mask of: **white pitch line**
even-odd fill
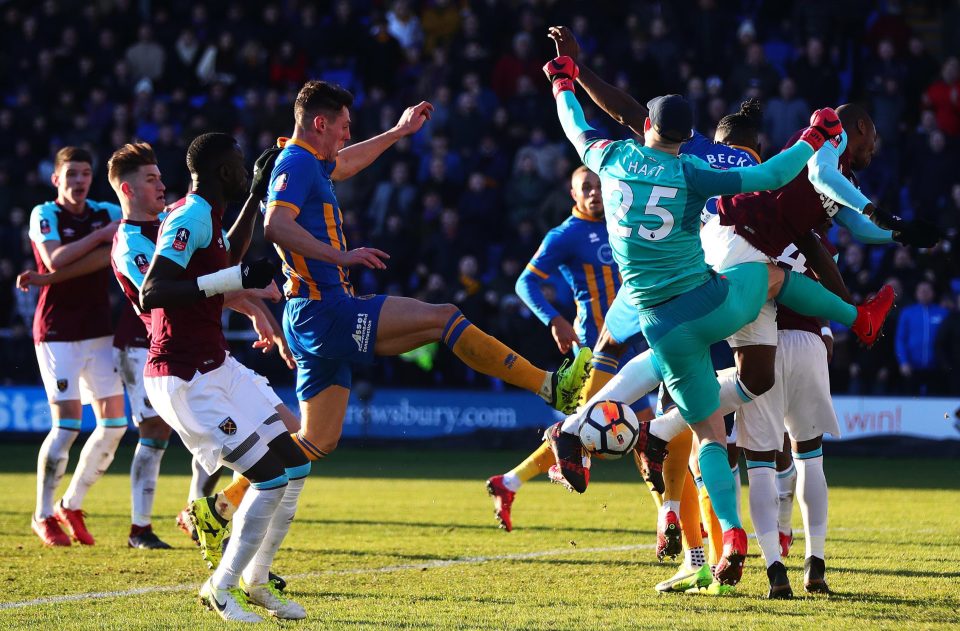
[[[385,573],[448,567],[460,565],[478,564],[497,561],[513,561],[565,555],[635,551],[655,548],[655,544],[636,544],[619,546],[580,548],[575,547],[491,556],[480,556],[428,561],[422,563],[395,565],[371,568],[357,568],[306,573],[289,575],[284,578],[295,579],[305,579],[329,576],[355,575]],[[179,585],[153,586],[124,590],[100,592],[94,592],[44,597],[26,601],[0,602],[0,610],[4,610],[73,602],[124,597],[158,593],[181,592],[197,590],[198,584],[183,584]]]

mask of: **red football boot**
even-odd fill
[[[503,475],[499,475],[491,477],[487,481],[486,486],[488,494],[493,498],[495,512],[494,513],[500,527],[508,532],[512,531],[511,507],[515,497],[515,492],[509,490],[503,483]]]
[[[32,518],[32,529],[46,546],[70,546],[71,542],[70,538],[61,528],[56,518],[52,516],[39,520],[34,515]]]
[[[794,538],[791,530],[789,534],[781,532],[779,534],[779,540],[781,552],[781,557],[785,558],[789,556],[790,546],[791,548]]]
[[[664,558],[668,556],[674,558],[682,552],[682,532],[680,520],[676,512],[671,510],[667,511],[662,511],[658,519],[657,526],[656,554],[658,561],[662,562]]]
[[[84,545],[95,545],[94,539],[85,526],[83,510],[66,509],[63,505],[62,499],[55,508],[54,517],[64,526],[66,530],[75,540]]]
[[[857,317],[851,329],[862,343],[870,348],[879,336],[884,322],[894,303],[895,295],[893,288],[889,285],[884,285],[873,298],[869,299],[857,307]]]
[[[552,466],[548,472],[548,476],[551,481],[560,484],[569,490],[579,493],[584,493],[589,483],[589,459],[585,457],[581,442],[578,436],[561,431],[561,423],[558,422],[545,431],[544,438],[550,445],[558,464]]]
[[[723,532],[723,547],[722,556],[714,571],[714,575],[718,582],[725,585],[735,585],[741,580],[747,549],[747,534],[742,528],[736,527]]]

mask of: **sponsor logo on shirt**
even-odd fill
[[[186,248],[190,233],[188,229],[184,228],[178,228],[173,244],[173,249],[177,251],[184,251]]]
[[[235,422],[232,418],[228,417],[217,426],[221,431],[228,435],[234,435],[237,431],[237,426]]]
[[[45,219],[40,219],[40,228],[41,234],[49,234],[51,230],[50,224],[49,220]]]
[[[288,173],[283,173],[278,176],[274,182],[273,189],[275,192],[279,192],[285,190],[287,186],[288,178]]]
[[[149,261],[143,253],[136,255],[134,262],[140,272],[145,274],[148,270],[149,266]]]
[[[71,237],[75,235],[75,230],[71,228],[64,228],[62,231],[64,237]]]

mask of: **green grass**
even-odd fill
[[[295,522],[275,567],[290,579],[289,592],[307,608],[310,618],[296,628],[533,629],[649,628],[654,629],[791,629],[956,628],[960,624],[959,497],[956,461],[827,459],[831,504],[827,575],[836,596],[772,602],[765,599],[766,581],[761,558],[751,556],[736,595],[725,598],[656,594],[652,585],[673,573],[673,564],[657,564],[652,549],[655,508],[628,462],[598,463],[588,494],[577,497],[545,482],[532,482],[520,492],[514,511],[516,530],[508,534],[496,529],[482,481],[489,475],[507,469],[524,455],[518,452],[373,451],[345,450],[315,467]],[[226,625],[197,604],[196,589],[207,575],[196,550],[174,526],[173,517],[183,504],[189,480],[188,460],[180,448],[167,455],[158,492],[155,531],[177,549],[154,552],[128,550],[125,541],[129,520],[128,470],[131,447],[123,446],[110,472],[87,497],[88,524],[99,542],[93,548],[43,549],[28,527],[35,491],[35,445],[0,445],[0,556],[0,604],[63,595],[187,584],[188,589],[0,609],[1,629],[221,629]],[[794,554],[786,561],[794,587],[802,593],[802,537],[798,537]],[[486,561],[469,559],[541,552],[550,554]],[[614,546],[650,546],[616,552]]]

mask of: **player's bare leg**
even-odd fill
[[[477,328],[453,304],[436,305],[405,297],[387,296],[380,312],[374,352],[379,355],[396,355],[413,349],[430,342],[441,342],[448,346],[460,359],[472,369],[537,394],[555,408],[569,413],[574,410],[589,369],[588,364],[591,354],[589,349],[581,349],[574,363],[553,373],[538,368],[501,342]]]

